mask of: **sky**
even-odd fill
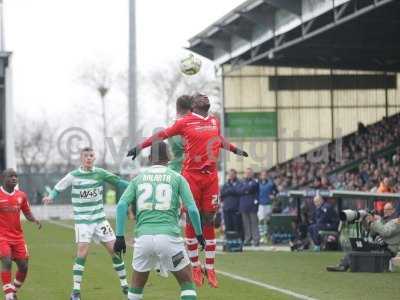
[[[14,106],[17,114],[34,118],[47,118],[62,119],[66,112],[76,112],[76,120],[82,117],[80,108],[92,106],[94,95],[78,80],[80,71],[90,64],[104,63],[115,72],[125,72],[128,68],[128,0],[4,0],[5,30],[5,38],[6,50],[13,52],[13,92]],[[179,59],[182,54],[182,47],[187,46],[187,40],[243,2],[243,0],[167,0],[137,0],[137,32],[138,68],[143,73],[161,66],[169,61]],[[125,107],[126,103],[123,93],[116,90],[113,96],[114,102],[110,109]],[[146,99],[138,99],[149,106],[155,99]],[[154,116],[147,116],[150,112],[146,111],[146,116],[154,120]]]

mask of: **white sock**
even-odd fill
[[[128,300],[142,300],[143,298],[143,294],[136,294],[129,292],[128,295]]]

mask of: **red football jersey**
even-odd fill
[[[184,141],[185,158],[182,172],[196,170],[212,172],[216,171],[216,163],[219,157],[220,149],[223,148],[235,151],[236,147],[226,142],[220,133],[220,125],[218,119],[212,116],[204,117],[194,113],[190,113],[176,121],[173,125],[147,139],[141,144],[141,148],[145,148],[150,146],[154,140],[160,139],[162,140],[177,135],[183,136]]]
[[[20,212],[22,211],[25,216],[31,215],[31,212],[29,204],[27,195],[23,192],[19,190],[15,189],[13,193],[9,193],[2,188],[4,187],[0,187],[0,240],[15,241],[23,239],[23,232],[20,220]]]

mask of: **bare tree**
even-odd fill
[[[34,121],[21,116],[17,118],[20,120],[16,129],[15,142],[18,167],[23,173],[43,173],[48,171],[53,161],[53,152],[56,147],[56,138],[57,128],[53,126],[46,120]]]
[[[107,64],[103,63],[92,63],[94,64],[87,65],[82,72],[79,77],[80,82],[87,86],[89,88],[93,90],[98,96],[101,102],[101,112],[100,112],[103,147],[101,162],[105,168],[107,164],[106,160],[107,154],[107,146],[106,137],[108,137],[108,123],[109,119],[107,114],[106,103],[107,96],[112,88],[114,81],[114,75],[110,68]]]

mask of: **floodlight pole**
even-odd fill
[[[4,26],[3,5],[3,0],[0,0],[0,51],[4,51],[5,47],[4,42]]]
[[[137,53],[136,42],[136,0],[129,0],[129,63],[128,86],[128,109],[129,109],[128,113],[129,117],[128,126],[129,126],[128,131],[129,141],[132,145],[136,143],[137,123],[137,64],[136,57]]]
[[[5,123],[3,124],[5,128],[4,135],[5,133],[5,168],[16,168],[14,134],[13,128],[14,124],[14,117],[12,95],[12,71],[11,53],[6,51],[5,39],[4,20],[4,1],[0,0],[0,58],[2,61],[4,72],[3,77],[4,75],[5,81],[3,91],[0,93],[4,93],[5,102],[4,103],[5,107],[5,111],[0,113],[3,113],[3,118],[5,119]]]

